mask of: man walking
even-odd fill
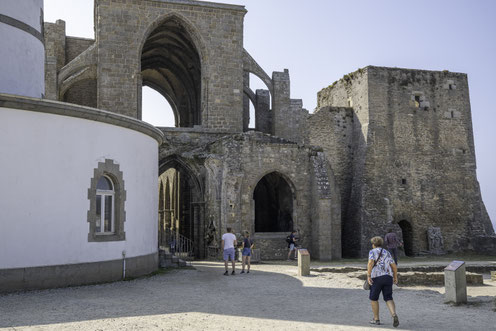
[[[396,265],[398,264],[398,260],[397,247],[401,246],[402,244],[400,240],[398,239],[396,233],[392,231],[394,229],[390,228],[385,236],[385,240],[384,240],[388,251],[392,254],[394,261]]]
[[[229,227],[227,227],[226,232],[222,237],[221,247],[223,250],[223,257],[225,264],[225,271],[224,275],[228,276],[228,260],[231,259],[232,263],[232,275],[235,275],[235,246],[237,245],[236,236],[232,233],[232,229]]]

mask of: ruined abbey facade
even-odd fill
[[[221,233],[230,225],[239,236],[245,229],[252,233],[263,259],[284,258],[287,251],[284,239],[291,229],[298,230],[301,245],[308,248],[314,258],[324,260],[367,254],[370,236],[384,235],[391,226],[404,238],[406,254],[413,255],[429,251],[428,230],[433,227],[441,229],[444,251],[496,249],[494,231],[483,203],[477,180],[467,76],[459,73],[401,69],[369,66],[346,76],[318,93],[318,107],[313,114],[302,108],[302,100],[291,99],[289,70],[267,74],[243,47],[243,19],[247,12],[243,6],[184,0],[95,0],[94,17],[95,40],[66,36],[64,21],[44,24],[45,64],[45,98],[97,108],[141,120],[141,87],[148,86],[163,94],[174,111],[176,128],[160,128],[165,136],[159,150],[158,190],[159,237],[173,230],[192,241],[197,258],[205,258],[219,246]],[[254,91],[249,88],[249,74],[257,75],[267,88]],[[255,129],[248,129],[251,102],[255,110]]]

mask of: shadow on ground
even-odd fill
[[[253,266],[250,274],[223,276],[223,264],[210,262],[195,262],[195,269],[177,270],[147,278],[109,284],[11,294],[0,296],[0,327],[16,327],[65,323],[105,319],[116,319],[124,317],[161,315],[195,312],[219,315],[260,319],[259,329],[264,329],[263,320],[285,321],[361,327],[366,326],[371,316],[367,292],[361,289],[355,282],[336,284],[336,280],[329,280],[319,277],[304,278],[297,277],[295,265]],[[474,329],[474,322],[480,324],[481,318],[486,318],[474,306],[451,307],[442,303],[442,295],[434,291],[399,290],[395,294],[401,322],[400,329],[405,325],[410,329],[445,329],[452,324],[451,330]],[[381,311],[387,327],[391,327],[391,322],[385,311]],[[385,305],[381,302],[381,308],[385,310]],[[496,312],[492,313],[496,322]]]

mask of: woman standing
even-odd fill
[[[383,249],[383,239],[380,237],[373,237],[371,241],[373,249],[369,253],[369,258],[367,268],[367,282],[371,285],[369,297],[371,304],[374,317],[370,322],[371,324],[380,325],[379,312],[379,304],[378,300],[381,292],[393,319],[393,326],[398,328],[399,322],[392,295],[392,291],[393,283],[398,284],[397,273],[397,267],[390,253],[385,249]]]
[[[250,271],[250,269],[251,251],[254,245],[254,244],[253,240],[251,240],[249,231],[245,231],[245,239],[243,240],[242,247],[242,269],[241,273],[244,273],[245,267],[245,263],[247,266],[247,273],[251,272]]]

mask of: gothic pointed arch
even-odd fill
[[[170,104],[175,117],[176,127],[191,127],[202,124],[202,92],[204,84],[205,70],[204,66],[207,49],[196,28],[185,18],[178,13],[164,15],[150,24],[144,35],[139,54],[140,62],[141,86],[148,86],[163,95]]]
[[[199,177],[199,173],[179,156],[173,155],[162,160],[159,165],[159,169],[160,177],[166,182],[165,189],[165,211],[167,216],[165,220],[166,226],[171,232],[177,243],[181,242],[186,243],[190,249],[187,253],[200,259],[206,255],[205,251],[204,234],[205,230],[203,206],[203,189]]]

